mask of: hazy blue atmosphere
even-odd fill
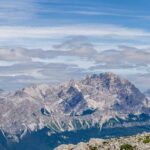
[[[150,83],[150,25],[150,0],[93,0],[23,0],[0,0],[0,89],[13,90],[35,83],[53,83],[64,82],[70,79],[77,79],[81,78],[87,74],[105,72],[113,72],[127,78],[143,91],[149,87]]]

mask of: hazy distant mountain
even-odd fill
[[[132,84],[128,80],[122,79],[116,75],[111,73],[104,73],[99,75],[94,75],[88,76],[84,79],[78,82],[72,80],[68,83],[63,85],[54,86],[42,85],[34,85],[12,93],[3,94],[0,99],[0,121],[1,135],[5,142],[1,143],[5,149],[9,144],[9,142],[19,142],[19,140],[24,139],[28,133],[37,132],[46,128],[46,132],[50,138],[54,133],[58,133],[69,132],[80,130],[85,130],[93,128],[99,128],[99,129],[123,127],[145,126],[150,124],[150,119],[149,115],[150,113],[149,100]]]
[[[150,89],[148,89],[148,90],[143,93],[148,97],[150,97]]]

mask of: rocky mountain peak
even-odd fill
[[[106,72],[106,73],[97,74],[93,74],[89,76],[88,76],[81,82],[88,84],[97,82],[95,83],[99,84],[97,83],[104,83],[106,84],[113,83],[111,84],[115,83],[120,82],[118,83],[125,84],[129,84],[131,83],[126,80],[121,78],[115,74],[114,74],[110,72]]]
[[[40,85],[36,85],[28,87],[9,95],[3,96],[2,104],[0,104],[0,116],[1,128],[6,131],[10,130],[10,134],[15,134],[15,132],[22,130],[25,128],[32,130],[40,129],[48,126],[52,131],[52,132],[61,131],[75,130],[83,128],[88,128],[97,125],[101,125],[107,121],[112,118],[127,118],[129,114],[133,114],[138,115],[146,112],[149,116],[150,110],[146,104],[147,100],[143,94],[131,83],[127,80],[123,79],[116,75],[108,72],[97,75],[96,74],[89,76],[82,80],[77,82],[73,80],[68,83],[61,85],[56,86]]]

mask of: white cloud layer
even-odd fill
[[[6,87],[4,88],[9,89],[11,87],[16,88],[25,86],[26,84],[37,83],[50,83],[63,82],[73,78],[81,78],[84,74],[98,73],[107,71],[111,71],[115,73],[119,74],[130,79],[141,89],[146,89],[148,84],[150,84],[148,79],[148,75],[146,75],[150,73],[150,49],[140,49],[133,47],[124,46],[120,46],[116,49],[110,49],[102,51],[97,51],[94,45],[90,43],[87,38],[79,36],[80,37],[70,38],[62,43],[54,46],[57,50],[53,50],[45,51],[41,49],[32,49],[16,48],[18,49],[2,48],[0,50],[0,88]],[[139,75],[142,75],[142,81],[143,82],[138,81]],[[8,82],[7,86],[4,84]],[[144,83],[143,81],[148,81]]]
[[[112,25],[73,25],[71,26],[50,27],[17,27],[1,26],[0,29],[0,38],[9,38],[7,39],[14,38],[47,38],[52,36],[54,38],[59,36],[63,37],[68,36],[80,36],[78,35],[87,36],[113,36],[126,38],[141,37],[150,37],[150,33],[147,31],[139,29],[135,29]]]

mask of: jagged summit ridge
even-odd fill
[[[125,120],[128,116],[130,114],[138,115],[143,114],[149,114],[149,108],[147,104],[147,100],[145,96],[131,83],[128,80],[122,79],[118,76],[112,73],[101,73],[103,74],[96,75],[96,74],[88,76],[84,79],[78,82],[71,80],[70,82],[63,85],[55,86],[42,85],[36,86],[31,86],[10,94],[6,95],[0,103],[0,128],[9,134],[13,135],[19,132],[20,134],[23,131],[32,130],[30,131],[41,129],[45,127],[49,127],[51,133],[55,132],[59,132],[82,129],[98,126],[100,127],[111,118],[121,118]]]

